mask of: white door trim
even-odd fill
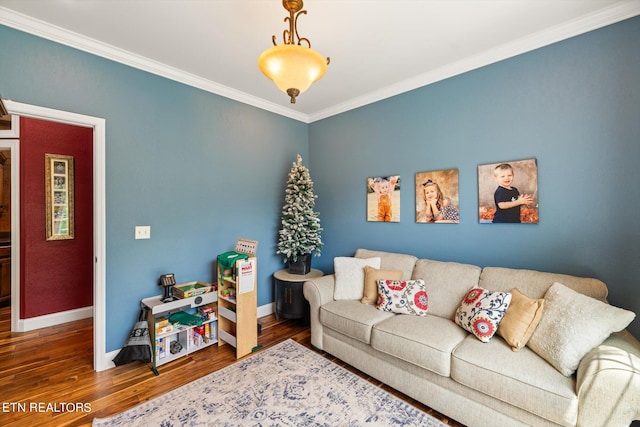
[[[101,371],[111,367],[107,359],[106,350],[106,228],[105,159],[106,129],[105,119],[41,107],[5,100],[5,105],[11,115],[15,115],[93,128],[93,141],[94,215],[94,291],[93,317],[94,341],[94,371]],[[12,233],[12,307],[11,330],[16,332],[20,322],[19,315],[20,300],[19,295],[19,208],[19,203],[11,203],[16,208],[12,210],[13,227],[17,230]],[[19,179],[11,180],[16,183],[15,194],[19,198]],[[16,160],[19,158],[19,142],[16,146]],[[18,164],[20,160],[17,160],[12,165],[16,164],[16,176],[19,169]]]

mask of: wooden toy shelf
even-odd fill
[[[218,346],[228,344],[236,348],[236,357],[240,358],[250,353],[257,345],[257,294],[256,290],[257,276],[257,261],[254,256],[247,259],[242,259],[235,262],[230,275],[224,275],[225,271],[221,271],[218,265]]]

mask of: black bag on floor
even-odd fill
[[[152,358],[152,348],[149,333],[149,329],[147,319],[147,310],[141,309],[138,319],[132,331],[126,344],[113,360],[114,364],[118,366],[135,361],[139,361],[147,363],[151,362]]]

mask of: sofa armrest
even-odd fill
[[[585,356],[578,367],[576,388],[579,399],[578,426],[598,425],[605,426],[613,426],[628,425],[635,419],[640,419],[640,343],[626,331],[617,334],[613,334],[601,344]]]
[[[323,349],[322,342],[322,337],[323,333],[322,326],[320,322],[320,307],[325,304],[333,300],[335,281],[335,275],[331,274],[307,281],[303,284],[303,294],[305,298],[309,303],[310,311],[311,342],[313,346],[321,350]]]

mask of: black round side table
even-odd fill
[[[311,269],[307,275],[290,274],[287,269],[282,269],[274,273],[275,296],[276,308],[276,319],[280,320],[280,317],[287,319],[299,319],[304,317],[308,322],[309,306],[303,295],[303,285],[305,281],[315,278],[323,277],[324,273],[316,269]]]

